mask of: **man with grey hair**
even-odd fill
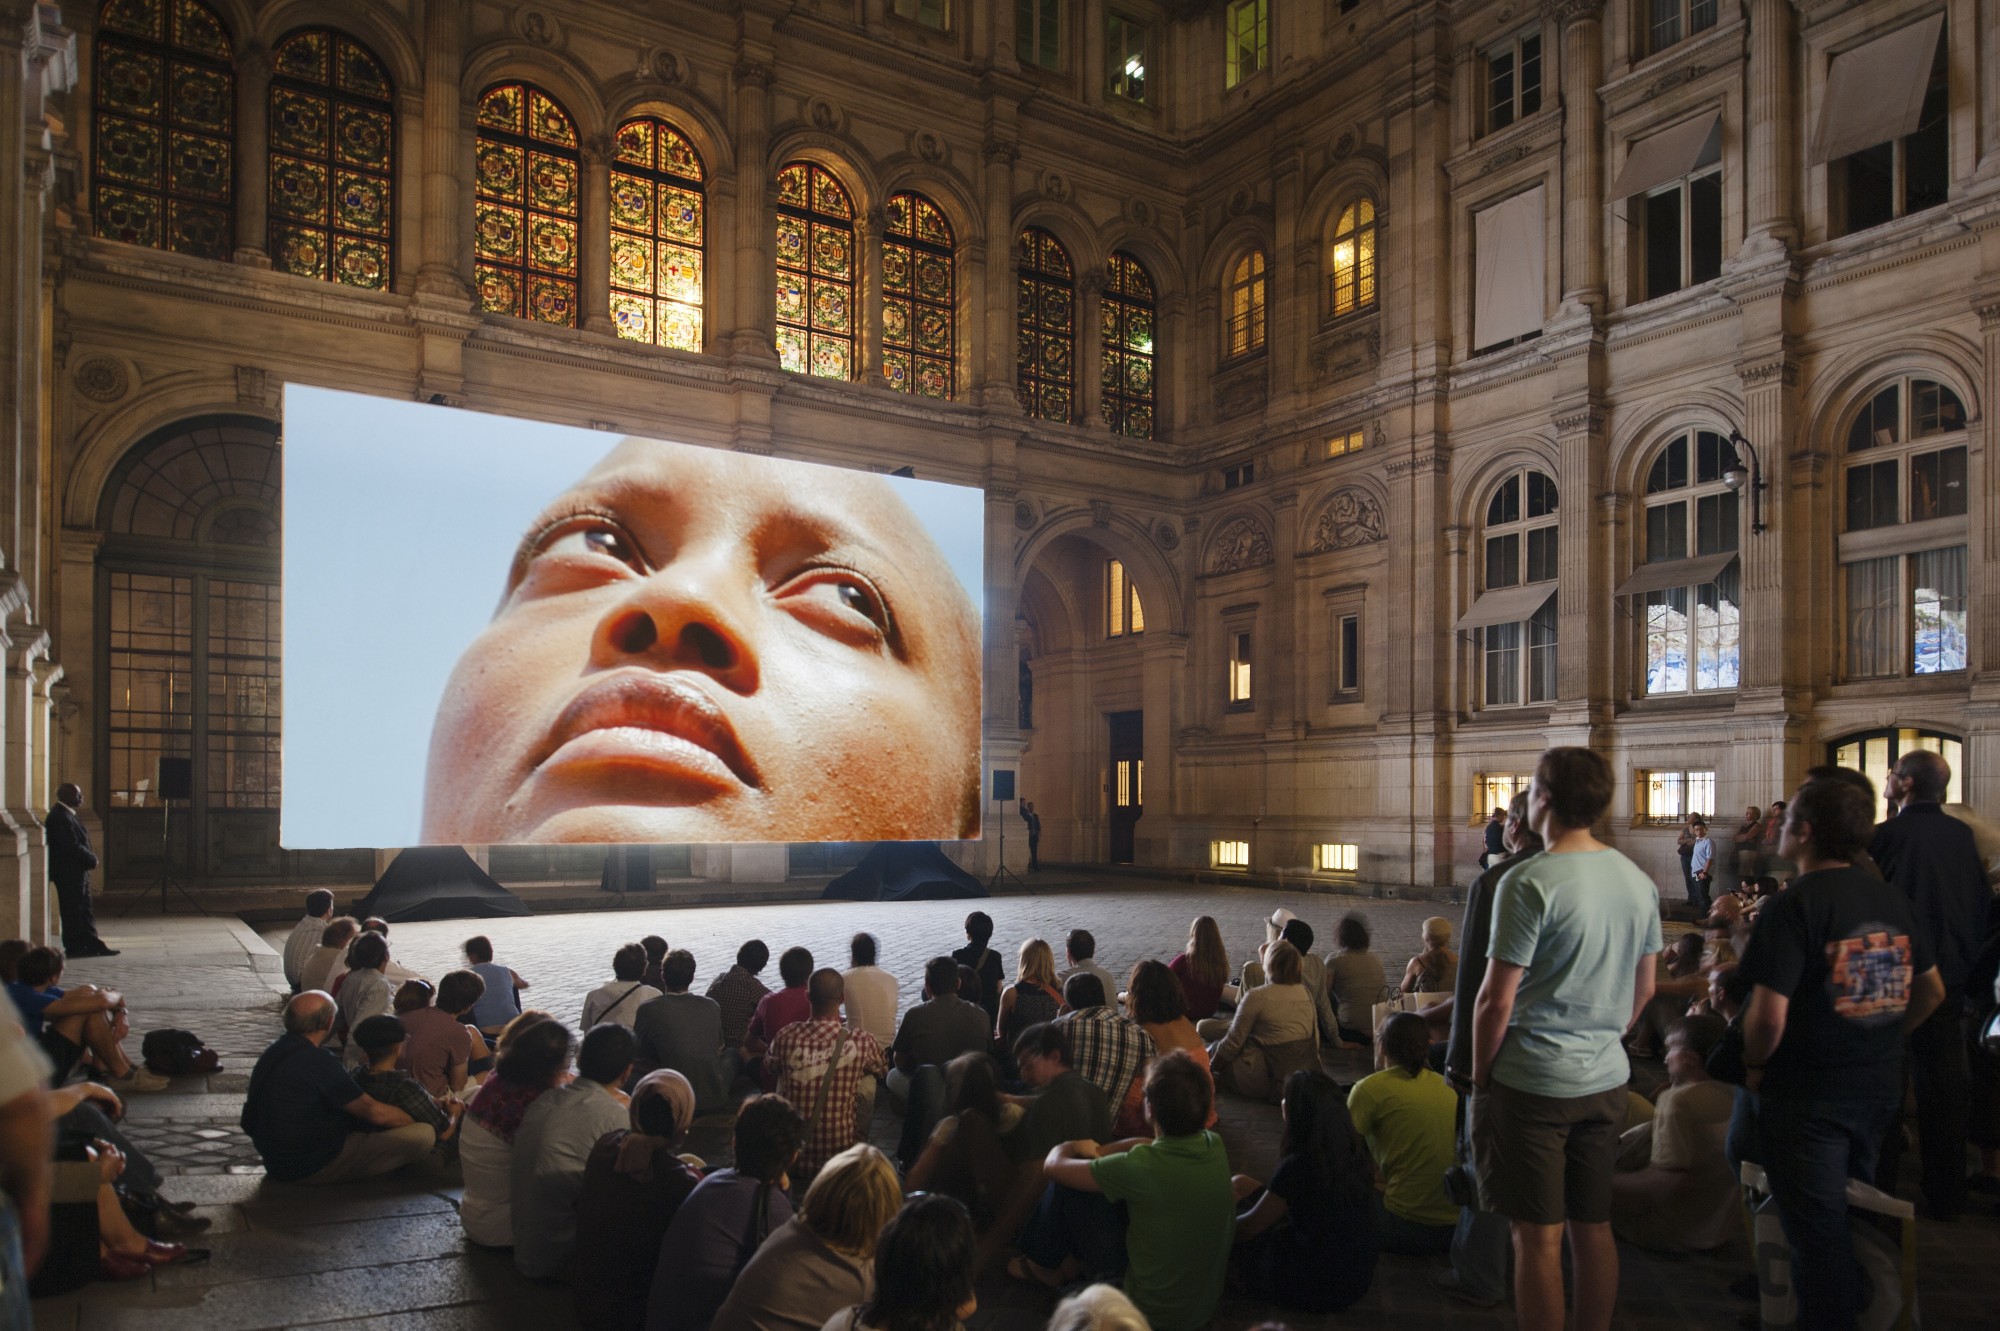
[[[257,1148],[270,1178],[282,1182],[329,1183],[352,1181],[395,1171],[424,1157],[434,1145],[435,1131],[402,1111],[367,1096],[324,1045],[332,1030],[336,1009],[332,996],[312,989],[289,1000],[283,1014],[285,1033],[265,1050],[253,1070],[240,1124]]]

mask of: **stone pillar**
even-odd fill
[[[1595,501],[1604,490],[1604,462],[1609,446],[1604,434],[1604,413],[1596,403],[1587,399],[1560,403],[1553,415],[1559,453],[1557,468],[1559,551],[1557,665],[1557,700],[1567,707],[1586,707],[1611,696],[1612,628],[1616,613],[1612,606],[1611,554],[1606,515]]]
[[[886,233],[886,211],[879,206],[869,209],[855,224],[856,267],[860,280],[859,309],[855,311],[857,355],[855,375],[857,381],[873,388],[886,385],[883,369],[883,238]]]
[[[1565,117],[1563,145],[1563,304],[1568,309],[1602,310],[1604,299],[1603,250],[1602,109],[1596,88],[1602,76],[1602,0],[1556,0],[1551,12],[1562,24],[1560,85]]]
[[[1101,311],[1107,275],[1101,268],[1082,272],[1077,275],[1076,332],[1074,356],[1076,391],[1074,399],[1073,420],[1088,430],[1105,429],[1102,413],[1103,394],[1102,373],[1104,360],[1101,326]]]
[[[1746,250],[1778,244],[1788,245],[1797,238],[1797,109],[1793,78],[1793,0],[1752,0],[1750,7],[1750,50],[1746,116],[1747,149],[1745,177],[1747,188]]]
[[[769,204],[774,166],[769,159],[770,88],[773,79],[772,54],[767,45],[743,42],[734,72],[738,188],[734,215],[735,245],[735,327],[729,331],[727,348],[731,354],[776,362],[774,287],[774,221]],[[711,345],[723,349],[719,339],[711,339]]]
[[[1289,252],[1293,255],[1293,273],[1288,296],[1272,310],[1272,333],[1275,338],[1280,327],[1289,331],[1272,345],[1273,389],[1301,396],[1309,391],[1314,382],[1311,352],[1313,339],[1320,329],[1321,309],[1319,302],[1321,249],[1319,236],[1297,236]],[[1285,250],[1274,252],[1270,289],[1274,295],[1281,289],[1276,263]]]
[[[1274,206],[1274,235],[1265,270],[1265,359],[1276,372],[1267,371],[1267,398],[1274,407],[1298,402],[1309,385],[1304,373],[1286,373],[1286,368],[1302,364],[1300,357],[1310,327],[1312,282],[1317,274],[1302,273],[1289,291],[1277,280],[1280,257],[1299,249],[1311,254],[1316,247],[1299,239],[1298,226],[1303,193],[1300,165],[1296,151],[1282,157],[1273,184]],[[1206,299],[1220,301],[1219,291],[1204,292]],[[1203,322],[1216,329],[1223,326],[1221,319]],[[1227,353],[1226,337],[1214,338]],[[1226,284],[1230,273],[1221,274]]]
[[[609,313],[609,223],[597,214],[608,208],[610,161],[614,149],[611,137],[607,134],[590,136],[582,146],[583,175],[580,214],[584,224],[579,266],[579,326],[587,331],[608,334],[615,332]]]
[[[1163,623],[1159,629],[1149,628],[1144,637],[1142,672],[1142,761],[1142,815],[1135,830],[1134,862],[1143,865],[1167,865],[1173,863],[1174,830],[1176,825],[1175,737],[1184,723],[1180,716],[1187,677],[1188,635],[1169,631]],[[1102,729],[1104,722],[1093,713],[1092,721]]]
[[[236,62],[236,170],[234,183],[235,237],[234,262],[252,267],[272,267],[268,244],[269,143],[268,126],[268,102],[274,62],[273,52],[259,43],[247,43],[239,50]],[[325,259],[330,265],[334,258],[329,251]]]
[[[418,293],[456,304],[469,298],[471,236],[463,207],[473,179],[473,143],[465,112],[465,92],[462,88],[466,21],[465,0],[426,0],[424,7],[424,82],[420,150],[422,199]]]
[[[986,250],[985,279],[985,316],[980,339],[978,404],[997,411],[1020,411],[1021,403],[1016,389],[1017,349],[1016,237],[1012,224],[1014,164],[1019,155],[1019,145],[1008,128],[991,130],[983,149]]]
[[[1829,585],[1812,592],[1801,585],[1811,567],[1830,567],[1814,547],[1823,539],[1829,550],[1836,539],[1830,525],[1823,533],[1811,518],[1813,492],[1830,482],[1829,467],[1806,458],[1794,459],[1788,447],[1794,435],[1797,364],[1788,355],[1776,350],[1737,365],[1744,407],[1744,433],[1756,455],[1765,488],[1754,498],[1766,531],[1752,530],[1753,493],[1747,484],[1740,493],[1739,541],[1743,622],[1741,684],[1743,691],[1811,686],[1814,678],[1809,655],[1799,647],[1815,639],[1812,616],[1840,602]],[[1804,441],[1807,455],[1817,452]],[[1800,521],[1790,522],[1795,507]]]
[[[1273,494],[1274,517],[1271,613],[1266,617],[1268,644],[1256,648],[1256,668],[1266,673],[1266,686],[1257,691],[1270,702],[1265,717],[1269,737],[1286,740],[1303,738],[1305,713],[1300,709],[1298,694],[1299,679],[1309,671],[1304,662],[1311,654],[1299,632],[1299,610],[1312,610],[1297,593],[1296,558],[1299,545],[1298,493],[1294,489]]]

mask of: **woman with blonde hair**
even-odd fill
[[[903,1203],[900,1181],[887,1156],[872,1146],[857,1143],[832,1158],[813,1179],[798,1213],[770,1235],[742,1271],[711,1324],[713,1331],[817,1331],[836,1313],[871,1300],[874,1293],[874,1256],[881,1232]]]
[[[1227,953],[1217,921],[1211,916],[1201,915],[1191,923],[1186,949],[1167,964],[1181,984],[1188,1018],[1194,1022],[1213,1017],[1220,1005],[1222,992],[1228,982],[1230,973]]]
[[[1318,1067],[1318,1024],[1316,1002],[1303,981],[1301,956],[1291,943],[1282,940],[1271,946],[1266,956],[1268,982],[1244,992],[1225,1035],[1208,1050],[1216,1086],[1253,1098],[1276,1101],[1291,1071]]]
[[[1144,1315],[1118,1287],[1103,1282],[1089,1286],[1059,1303],[1048,1321],[1046,1331],[1152,1331]]]
[[[1410,959],[1400,985],[1402,993],[1441,994],[1453,993],[1456,987],[1458,956],[1450,947],[1454,928],[1447,918],[1434,916],[1425,920],[1422,927],[1423,951]]]
[[[1001,995],[995,1034],[1002,1062],[1010,1062],[1013,1045],[1021,1032],[1034,1025],[1053,1020],[1062,1004],[1062,995],[1055,983],[1056,972],[1051,945],[1043,939],[1033,938],[1024,942],[1019,949],[1016,980]]]

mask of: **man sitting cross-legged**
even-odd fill
[[[734,1057],[724,1052],[721,1008],[715,1000],[689,992],[698,967],[694,955],[683,948],[667,952],[660,970],[665,993],[642,1004],[634,1020],[634,1033],[637,1041],[636,1070],[641,1075],[663,1068],[674,1070],[687,1079],[696,1096],[695,1114],[709,1114],[727,1111],[736,1068]]]
[[[240,1122],[274,1180],[317,1184],[353,1181],[393,1171],[423,1158],[434,1146],[435,1134],[430,1125],[414,1122],[408,1113],[369,1097],[323,1045],[332,1031],[336,1008],[331,995],[311,989],[289,1000],[284,1011],[285,1032],[265,1050],[254,1068]]]
[[[778,1068],[777,1091],[807,1116],[806,1138],[796,1175],[809,1179],[832,1158],[858,1140],[857,1106],[862,1077],[886,1077],[886,1058],[878,1042],[866,1032],[842,1026],[841,1017],[845,986],[838,970],[821,969],[811,974],[807,987],[811,1005],[809,1019],[786,1026],[772,1046],[769,1060]]]

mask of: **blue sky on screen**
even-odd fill
[[[283,654],[285,709],[281,843],[291,848],[416,845],[428,744],[438,700],[458,656],[495,611],[514,549],[537,512],[611,450],[625,435],[290,384],[284,401]],[[885,477],[917,516],[983,614],[984,500],[978,488]]]

